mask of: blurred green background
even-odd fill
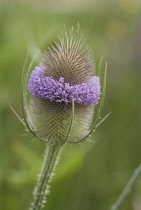
[[[0,209],[5,210],[27,210],[32,199],[32,192],[37,179],[37,174],[39,173],[44,152],[45,144],[39,141],[35,141],[29,136],[22,136],[25,132],[22,125],[11,111],[8,105],[10,103],[21,117],[22,116],[21,101],[21,79],[22,69],[29,45],[31,58],[39,47],[43,52],[47,47],[60,33],[65,24],[68,29],[79,21],[87,41],[94,53],[96,66],[103,55],[104,60],[108,62],[107,87],[103,116],[112,110],[112,115],[99,127],[92,137],[95,143],[87,142],[75,145],[67,145],[63,153],[51,185],[51,193],[48,197],[48,202],[45,209],[52,210],[109,210],[112,205],[126,184],[135,169],[141,161],[141,81],[141,16],[140,1],[132,0],[102,1],[82,0],[74,0],[30,1],[1,1],[0,4]],[[121,210],[141,210],[141,177],[133,190],[122,206]]]

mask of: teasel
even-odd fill
[[[102,95],[101,92],[100,80],[98,76],[95,76],[95,67],[92,53],[88,46],[85,43],[83,35],[80,29],[79,23],[74,31],[73,26],[68,34],[65,28],[62,33],[58,38],[58,42],[53,43],[44,54],[40,63],[31,73],[31,68],[37,57],[37,55],[35,55],[28,68],[24,67],[22,82],[23,93],[22,98],[24,120],[24,124],[32,135],[38,139],[46,143],[46,148],[43,166],[36,186],[34,192],[34,198],[30,210],[38,210],[43,208],[46,201],[46,195],[48,191],[48,184],[51,178],[61,150],[66,143],[79,143],[89,139],[91,134],[107,116],[100,122],[100,117],[105,95],[106,83],[106,73],[107,65],[106,63]],[[94,111],[96,103],[97,105],[100,99],[100,104],[94,121],[93,119]],[[102,58],[99,65],[99,69],[101,69],[102,63]]]

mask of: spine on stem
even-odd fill
[[[53,175],[53,172],[57,163],[59,157],[60,145],[47,145],[46,152],[45,150],[44,160],[41,172],[39,175],[38,181],[34,191],[33,194],[33,201],[31,205],[30,210],[39,210],[43,208],[45,203],[46,203],[46,196],[48,192],[48,184],[51,179]]]

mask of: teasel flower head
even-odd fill
[[[91,126],[93,120],[94,108],[99,101],[101,92],[100,80],[98,76],[95,76],[95,67],[91,51],[85,43],[82,33],[78,24],[76,31],[72,28],[69,34],[64,30],[58,40],[58,42],[54,42],[44,54],[40,64],[31,72],[29,81],[28,82],[28,89],[30,93],[30,97],[28,103],[28,120],[29,128],[40,140],[49,142],[49,144],[62,144],[66,142],[79,142],[89,135]]]

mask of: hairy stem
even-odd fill
[[[47,192],[47,187],[50,180],[53,174],[53,171],[57,161],[59,152],[62,146],[58,145],[47,145],[46,152],[45,150],[44,162],[42,167],[41,174],[39,176],[38,182],[36,188],[35,186],[34,195],[33,204],[32,202],[30,210],[40,210],[44,207],[45,199]]]
[[[135,168],[135,170],[133,174],[129,180],[127,184],[122,192],[115,203],[112,207],[111,210],[118,210],[121,206],[128,195],[132,190],[132,189],[134,186],[137,180],[141,174],[141,163],[136,170]]]

